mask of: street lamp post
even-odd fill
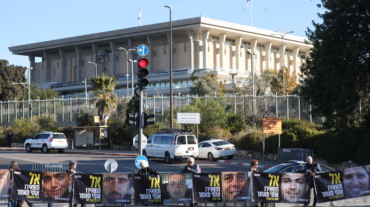
[[[133,66],[134,68],[133,63],[136,62],[137,62],[137,60],[129,59],[128,62],[131,62],[131,68],[132,82],[131,80],[132,86],[132,97],[134,94],[134,77]]]
[[[97,70],[98,64],[102,61],[100,61],[96,63],[89,61],[87,62],[95,65],[95,77],[97,77],[97,72],[98,74]]]
[[[282,49],[281,60],[282,76],[282,88],[283,96],[285,96],[285,80],[284,75],[285,77],[284,72],[285,74],[284,66],[285,68],[284,61],[285,63],[284,58],[284,37],[285,35],[293,33],[295,31],[291,31],[287,32],[280,32],[276,34],[271,34],[272,36],[276,35],[281,37],[282,39]]]
[[[165,5],[165,7],[169,8],[170,16],[170,128],[173,128],[173,95],[172,78],[172,6],[170,5]]]
[[[126,67],[126,82],[127,92],[127,96],[129,96],[128,93],[129,95],[129,90],[128,85],[129,87],[128,80],[129,75],[128,68],[128,60],[129,60],[128,56],[128,52],[132,50],[134,50],[137,48],[124,49],[126,48],[120,47],[116,49],[121,50],[122,50],[126,52],[126,60],[127,58]],[[132,74],[132,83],[133,81],[133,72]]]
[[[251,61],[252,77],[252,88],[253,104],[253,114],[256,115],[256,107],[255,94],[256,96],[255,91],[255,75],[254,60],[253,60],[255,55],[257,54],[253,53],[249,52],[251,51],[247,51],[247,54],[251,55]]]
[[[32,112],[31,101],[30,96],[31,84],[30,86],[31,82],[31,75],[30,70],[34,68],[30,67],[29,67],[25,69],[29,70],[28,71],[28,78],[27,83],[12,83],[12,85],[20,84],[21,85],[28,89],[28,103],[29,115],[28,117],[29,119],[32,118]],[[27,85],[29,86],[26,86]]]

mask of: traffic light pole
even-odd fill
[[[144,94],[142,88],[140,91],[140,96],[139,113],[139,130],[138,134],[139,144],[139,154],[142,155],[143,148],[142,146],[142,142],[143,126],[143,96]]]

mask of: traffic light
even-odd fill
[[[155,120],[151,121],[147,120],[149,119],[153,119],[156,117],[154,116],[156,115],[152,114],[143,113],[143,120],[144,118],[143,124],[143,128],[147,127],[147,126],[155,124]]]
[[[138,129],[140,125],[139,124],[140,105],[140,100],[136,100],[134,103],[135,109],[135,113],[128,113],[127,116],[129,125],[133,125],[137,127]]]
[[[147,77],[149,73],[148,69],[145,67],[147,67],[149,63],[148,59],[144,58],[142,58],[138,60],[138,85],[140,89],[146,89],[149,83]]]

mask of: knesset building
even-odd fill
[[[83,80],[95,76],[96,70],[98,75],[105,73],[111,76],[119,76],[117,95],[132,96],[131,79],[133,70],[134,84],[137,84],[137,63],[127,62],[129,59],[136,60],[140,57],[135,50],[125,51],[117,48],[134,49],[142,44],[149,46],[149,52],[146,57],[149,61],[149,87],[145,91],[148,96],[155,95],[169,95],[170,77],[170,22],[161,23],[66,38],[17,46],[8,47],[13,54],[28,56],[31,68],[31,82],[38,83],[41,88],[52,88],[64,94],[74,94],[79,93],[83,96],[85,88]],[[172,21],[173,41],[172,63],[173,71],[173,94],[183,93],[189,93],[192,82],[192,76],[204,77],[207,71],[217,74],[220,81],[225,81],[226,87],[230,89],[233,83],[242,82],[251,72],[251,57],[257,74],[269,69],[280,70],[282,65],[286,66],[290,73],[299,73],[303,60],[301,55],[308,56],[312,45],[305,43],[305,38],[291,34],[285,35],[283,39],[273,31],[202,17]],[[36,62],[34,57],[41,57],[43,62]],[[248,54],[247,51],[256,54],[254,55]]]

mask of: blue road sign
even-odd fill
[[[141,169],[140,163],[139,162],[140,160],[144,160],[148,162],[148,160],[146,156],[140,155],[142,156],[138,156],[135,160],[135,164],[137,168]]]
[[[141,56],[146,56],[148,54],[149,50],[149,48],[145,45],[139,45],[137,48],[137,53]]]

